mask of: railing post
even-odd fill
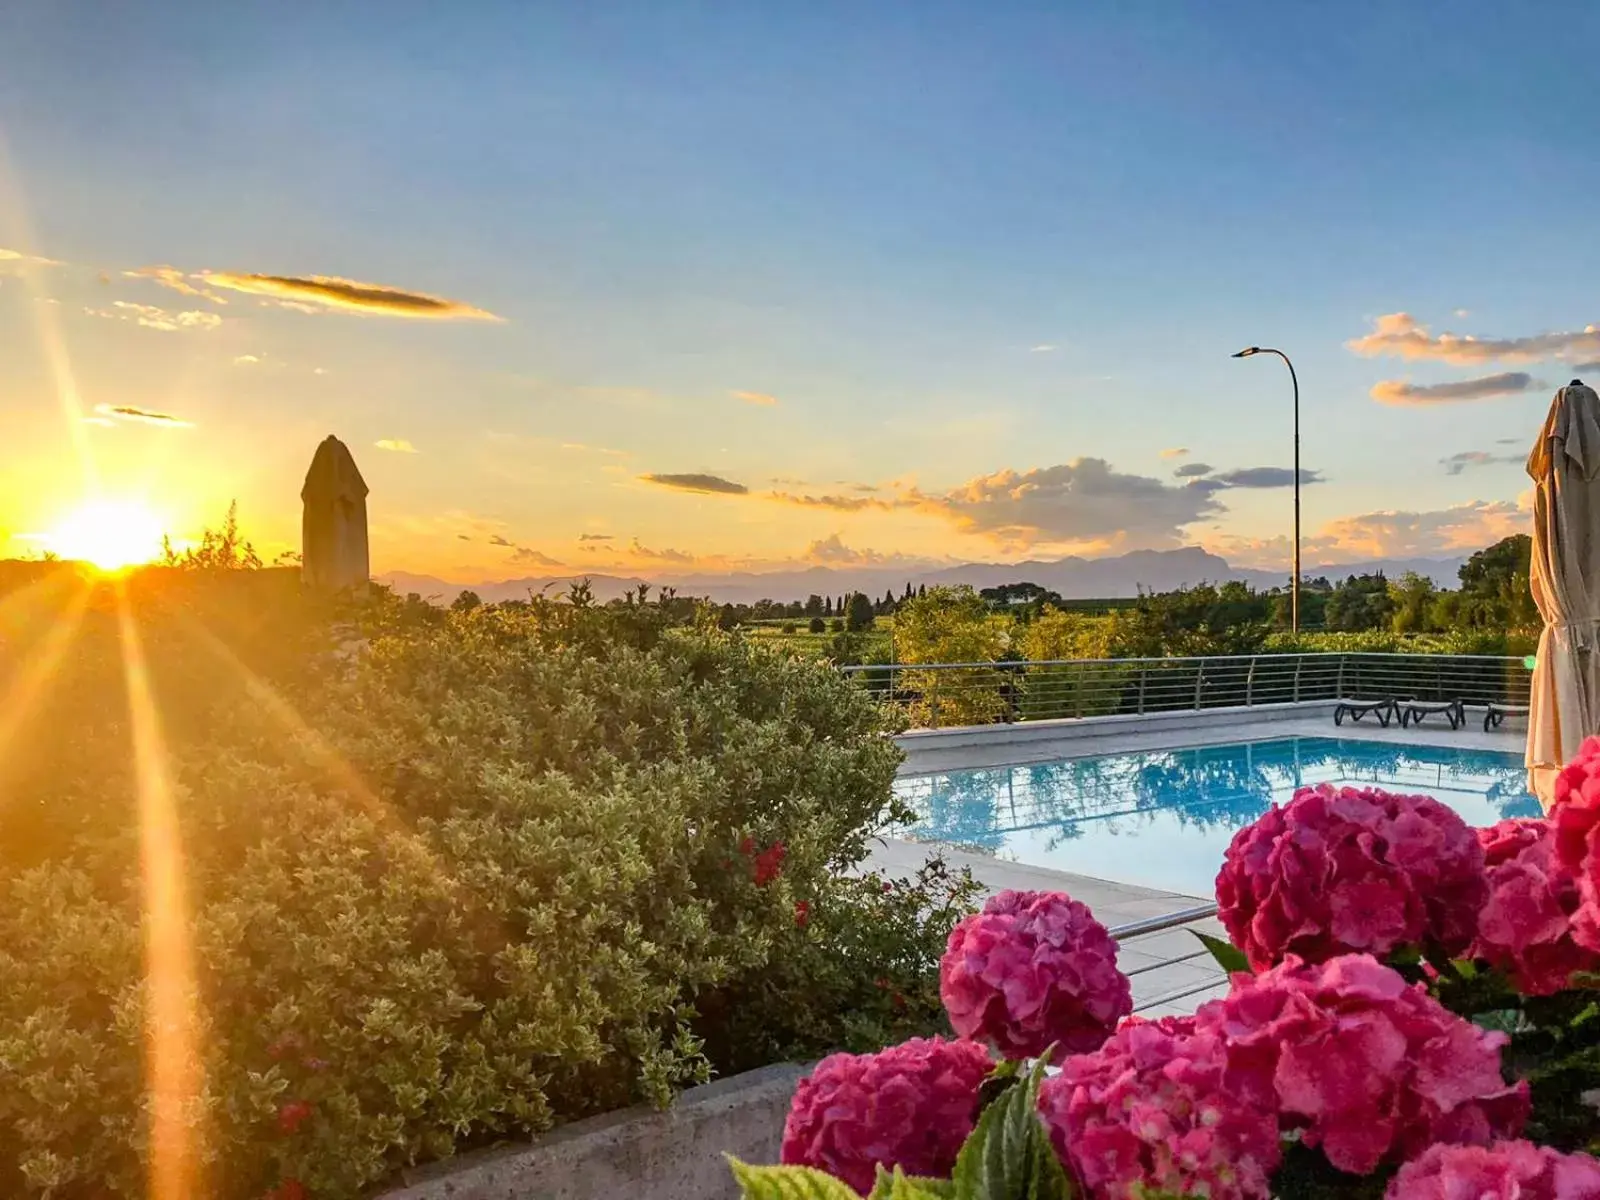
[[[1146,694],[1147,664],[1141,663],[1139,670],[1138,699],[1137,714],[1145,715]]]
[[[1305,659],[1301,656],[1297,656],[1295,670],[1293,678],[1293,687],[1292,698],[1294,703],[1299,704],[1301,697],[1301,674]]]
[[[1347,694],[1345,688],[1345,679],[1346,655],[1340,654],[1338,662],[1335,699],[1345,698]]]
[[[1257,656],[1252,655],[1247,675],[1246,688],[1246,707],[1253,707],[1253,686],[1257,663]]]
[[[1201,707],[1201,702],[1202,690],[1204,679],[1204,660],[1200,658],[1197,662],[1197,675],[1195,689],[1194,704],[1193,706],[1195,711],[1199,711]]]

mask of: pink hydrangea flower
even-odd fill
[[[1400,1170],[1386,1191],[1386,1200],[1600,1200],[1600,1161],[1583,1153],[1567,1155],[1524,1141],[1507,1141],[1488,1146],[1434,1145]]]
[[[993,1045],[1007,1058],[1038,1056],[1055,1044],[1057,1059],[1098,1048],[1132,1008],[1130,981],[1117,969],[1117,945],[1087,907],[1062,893],[1005,891],[991,898],[982,911],[963,920],[951,933],[940,967],[941,996],[953,1027],[960,1036]]]
[[[1220,915],[1229,935],[1259,972],[1291,955],[1318,962],[1346,953],[1369,953],[1381,957],[1398,948],[1434,941],[1451,955],[1465,950],[1474,937],[1477,914],[1487,896],[1483,852],[1471,828],[1453,810],[1432,798],[1324,785],[1299,790],[1287,806],[1275,807],[1234,836],[1215,884]]]
[[[1281,1159],[1276,1109],[1226,1087],[1227,1050],[1215,1030],[1197,1029],[1194,1018],[1171,1018],[1155,1021],[1128,1020],[1098,1051],[1066,1059],[1058,1075],[1046,1080],[1040,1088],[1040,1111],[1056,1152],[1090,1200],[1116,1200],[1148,1194],[1205,1196],[1213,1200],[1267,1200],[1271,1175]]]
[[[952,1171],[960,1147],[975,1125],[978,1090],[994,1064],[985,1050],[971,1041],[950,1042],[937,1038],[912,1040],[871,1055],[836,1054],[825,1059],[798,1085],[783,1132],[781,1162],[817,1168],[842,1180],[864,1195],[872,1189],[878,1163],[891,1170],[898,1165],[909,1175],[943,1177]]]
[[[1550,823],[1554,832],[1556,861],[1578,882],[1580,903],[1572,918],[1572,935],[1577,944],[1600,952],[1600,737],[1590,737],[1583,744],[1577,756],[1561,770],[1555,781]]]
[[[1555,839],[1550,823],[1539,819],[1509,819],[1477,832],[1485,850],[1490,896],[1479,917],[1479,932],[1472,954],[1508,971],[1517,989],[1527,995],[1551,995],[1568,987],[1575,973],[1600,969],[1600,954],[1579,945],[1572,936],[1572,918],[1581,905],[1579,883],[1555,856]]]
[[[1333,1166],[1354,1174],[1368,1174],[1387,1157],[1405,1158],[1436,1142],[1485,1143],[1519,1133],[1530,1105],[1527,1082],[1507,1085],[1502,1077],[1500,1050],[1508,1038],[1481,1029],[1445,1009],[1420,986],[1408,986],[1398,973],[1367,955],[1349,955],[1310,965],[1292,957],[1263,975],[1235,975],[1231,995],[1201,1010],[1197,1028],[1219,1035],[1227,1044],[1231,1087],[1255,1103],[1275,1110],[1284,1129],[1300,1129],[1307,1145],[1320,1146]]]

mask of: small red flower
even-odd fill
[[[753,857],[756,852],[756,844],[753,837],[747,834],[741,840],[738,848],[740,853],[748,857]]]
[[[875,982],[875,986],[880,990],[888,990],[891,985],[888,977],[879,977]]]
[[[753,865],[753,878],[757,886],[765,887],[779,876],[786,851],[784,843],[776,842],[755,857]]]
[[[794,920],[797,928],[804,928],[808,924],[810,916],[810,905],[808,901],[800,900],[795,903],[794,914]]]
[[[267,1054],[275,1061],[281,1061],[298,1053],[301,1048],[301,1041],[297,1034],[291,1033],[285,1033],[267,1047]]]
[[[297,1132],[299,1128],[313,1113],[313,1105],[300,1099],[280,1105],[277,1116],[279,1131],[287,1135],[291,1135]]]

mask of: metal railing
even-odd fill
[[[1217,904],[1209,903],[1111,928],[1107,931],[1120,945],[1149,935],[1194,924],[1216,916]],[[1134,1012],[1139,1012],[1193,998],[1211,990],[1225,982],[1225,976],[1205,979],[1198,983],[1187,983],[1165,993],[1152,996],[1135,1005]],[[1127,969],[1125,973],[1129,979],[1173,965],[1210,958],[1210,951],[1196,939],[1193,949],[1148,964]]]
[[[1460,701],[1468,705],[1527,704],[1531,680],[1522,657],[1328,652],[1198,657],[862,665],[839,669],[886,703],[905,708],[913,726],[927,728],[1326,701],[1342,698],[1405,698]]]

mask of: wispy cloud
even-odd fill
[[[502,547],[513,547],[515,544],[501,535],[495,534],[490,536],[486,539],[490,545]]]
[[[45,266],[58,266],[62,264],[57,260],[12,249],[0,247],[0,264],[22,267]]]
[[[233,360],[235,365],[245,366],[256,365],[262,361],[261,357],[253,354],[237,355]]]
[[[206,271],[189,277],[207,287],[256,295],[285,305],[303,305],[361,314],[444,320],[503,320],[494,314],[463,302],[411,290],[323,275],[297,276]]]
[[[1215,475],[1211,481],[1229,488],[1254,489],[1273,489],[1293,486],[1296,472],[1291,468],[1277,467],[1254,467],[1233,470]],[[1301,467],[1298,481],[1303,485],[1315,484],[1323,481],[1319,472]]]
[[[1190,453],[1189,447],[1173,447],[1161,451],[1160,456],[1165,459],[1175,459],[1185,457]]]
[[[388,451],[407,454],[414,454],[418,453],[417,449],[409,440],[393,438],[379,439],[374,444],[377,448]]]
[[[221,305],[228,305],[228,299],[211,290],[195,285],[184,271],[168,265],[157,265],[123,271],[123,277],[146,280],[184,295],[201,297]]]
[[[885,511],[907,506],[897,501],[880,499],[868,496],[849,496],[834,494],[809,495],[781,491],[768,493],[769,498],[778,502],[799,507],[823,509],[841,512],[859,512],[869,510]]]
[[[1030,353],[1040,354],[1054,352],[1058,347],[1053,344],[1039,344],[1030,348]]]
[[[779,402],[775,396],[769,394],[751,391],[735,391],[731,393],[733,397],[753,406],[776,406]]]
[[[118,300],[113,302],[110,309],[84,308],[85,314],[105,319],[133,322],[142,327],[165,332],[178,332],[188,330],[210,331],[222,324],[223,318],[215,313],[196,310],[173,312],[157,306]]]
[[[1213,467],[1209,464],[1201,462],[1194,462],[1180,466],[1174,470],[1174,476],[1178,478],[1189,479],[1208,475],[1213,471]]]
[[[654,549],[643,545],[636,537],[630,542],[629,552],[636,557],[654,561],[685,565],[696,562],[694,555],[684,551],[670,548]]]
[[[540,551],[530,547],[518,546],[510,558],[510,562],[522,565],[532,565],[550,568],[556,568],[563,567],[563,563]]]
[[[95,412],[105,418],[148,424],[171,428],[183,428],[192,427],[192,423],[172,414],[131,406],[115,406],[102,404],[95,407]]]
[[[1504,454],[1498,455],[1485,451],[1464,451],[1439,460],[1448,475],[1461,475],[1467,468],[1497,465],[1523,464],[1526,456],[1515,454]]]
[[[1463,365],[1479,364],[1496,361],[1531,362],[1554,358],[1593,358],[1600,354],[1600,326],[1589,325],[1578,331],[1553,332],[1514,338],[1489,338],[1445,332],[1435,336],[1409,313],[1399,312],[1378,317],[1371,332],[1346,344],[1356,354],[1370,357],[1385,356],[1413,360],[1431,360]]]
[[[581,543],[590,543],[611,541],[614,540],[614,535],[610,534],[590,533],[584,533],[579,535],[577,540]]]
[[[1546,386],[1525,372],[1506,372],[1477,378],[1430,385],[1415,385],[1405,381],[1393,380],[1379,381],[1370,391],[1371,398],[1379,403],[1392,406],[1415,406],[1478,400],[1516,394]]]
[[[652,473],[640,476],[641,481],[668,488],[703,494],[746,495],[750,492],[747,486],[715,475],[700,473]]]

